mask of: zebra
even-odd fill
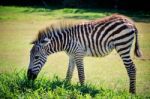
[[[77,66],[79,81],[81,85],[83,85],[85,81],[84,67],[83,60],[85,56],[99,57],[103,57],[107,55],[115,49],[121,58],[127,71],[127,73],[129,77],[129,92],[134,94],[135,92],[136,94],[136,68],[131,58],[130,52],[132,44],[135,37],[135,47],[134,52],[135,56],[140,57],[142,56],[139,45],[138,40],[138,31],[133,21],[129,18],[123,15],[119,14],[113,14],[113,15],[105,17],[105,18],[98,19],[87,22],[71,25],[62,26],[58,27],[51,26],[39,31],[38,35],[36,39],[32,41],[33,46],[30,52],[30,62],[27,73],[27,76],[29,80],[35,80],[42,67],[45,63],[47,59],[47,58],[50,54],[62,51],[65,51],[69,57],[69,61],[68,68],[66,75],[66,81],[70,82],[72,77],[75,66],[76,65]]]

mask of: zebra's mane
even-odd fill
[[[34,43],[41,40],[43,36],[45,37],[47,35],[52,35],[52,33],[57,33],[53,31],[61,31],[65,29],[70,28],[73,26],[80,24],[80,23],[84,21],[73,21],[73,22],[69,20],[67,21],[61,21],[57,23],[52,24],[43,29],[41,29],[38,33],[36,37],[31,43],[32,44],[36,44]]]
[[[80,21],[76,21],[78,20],[74,21],[70,20],[66,21],[61,21],[57,23],[53,24],[52,24],[49,26],[39,31],[37,37],[36,35],[36,39],[34,39],[31,43],[31,44],[35,44],[35,42],[40,41],[43,36],[45,37],[45,35],[53,35],[50,33],[57,33],[53,31],[61,31],[65,29],[70,28],[73,26],[83,24],[81,23],[86,24],[90,24],[88,23],[95,25],[93,24],[98,24],[107,22],[113,20],[123,20],[127,21],[131,23],[134,23],[131,19],[123,15],[117,14],[113,14],[113,15],[98,19],[91,21],[82,21],[84,20]]]

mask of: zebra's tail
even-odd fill
[[[142,56],[142,53],[139,46],[138,39],[138,31],[136,27],[135,30],[135,47],[134,52],[135,56],[140,57]]]

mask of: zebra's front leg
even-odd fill
[[[77,66],[78,74],[79,80],[81,85],[85,84],[84,83],[85,78],[84,71],[83,61],[83,57],[81,56],[76,56],[75,58],[75,62]]]
[[[69,63],[67,72],[66,77],[66,81],[69,82],[70,82],[72,77],[75,66],[75,61],[73,57],[71,55],[69,58]]]

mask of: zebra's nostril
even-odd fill
[[[37,75],[33,73],[31,69],[29,69],[27,73],[27,76],[28,80],[35,80],[37,76]]]
[[[30,69],[28,69],[27,74],[28,79],[30,80],[32,78],[30,77],[31,75],[32,70]]]

